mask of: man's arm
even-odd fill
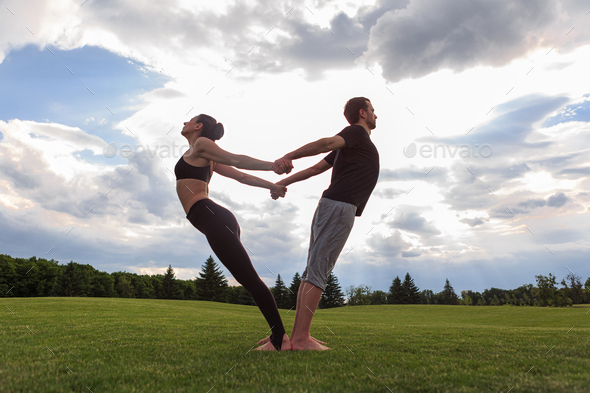
[[[315,176],[324,172],[333,166],[328,163],[323,159],[313,166],[306,169],[302,171],[298,172],[293,175],[283,179],[275,184],[277,185],[285,187],[293,183],[305,180],[313,176]],[[280,196],[285,196],[277,192],[271,190],[271,197],[276,200]]]
[[[283,159],[290,161],[301,158],[315,155],[347,147],[345,140],[340,135],[336,135],[331,137],[322,138],[314,142],[309,143],[294,151],[286,154]]]
[[[287,186],[293,183],[305,180],[309,178],[320,174],[333,167],[323,159],[321,161],[311,167],[296,173],[276,183],[280,185]]]

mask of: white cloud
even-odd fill
[[[4,3],[6,15],[3,16],[3,22],[0,27],[0,63],[4,60],[5,56],[13,49],[22,47],[28,44],[34,44],[44,49],[45,46],[57,44],[61,47],[71,49],[77,45],[76,28],[82,22],[78,12],[79,6],[72,0],[35,0],[25,3],[13,0]]]
[[[466,0],[460,1],[453,0],[432,2],[421,0],[413,0],[406,8],[387,11],[372,28],[365,60],[369,62],[377,62],[382,66],[384,77],[393,82],[406,78],[418,78],[445,68],[458,72],[481,65],[502,66],[539,48],[561,47],[568,42],[587,43],[590,35],[586,32],[566,37],[567,30],[571,27],[571,9],[565,9],[558,1],[538,0],[531,2],[495,2]]]

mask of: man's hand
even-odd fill
[[[272,169],[275,173],[280,175],[286,173],[286,174],[290,173],[293,168],[292,160],[290,160],[283,158],[281,158],[276,160],[273,164]]]
[[[271,198],[275,200],[276,200],[280,197],[285,197],[286,191],[287,191],[287,187],[283,185],[277,184],[275,184],[273,188],[271,190]]]

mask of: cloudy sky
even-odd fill
[[[66,263],[72,260],[109,272],[162,273],[170,263],[180,279],[192,279],[211,252],[204,236],[189,224],[175,193],[174,166],[187,145],[180,133],[183,122],[200,113],[210,114],[225,125],[226,133],[219,145],[226,150],[270,161],[312,140],[334,135],[347,125],[342,113],[345,102],[356,95],[370,98],[376,110],[379,124],[371,136],[380,153],[380,178],[364,213],[357,221],[334,271],[343,287],[362,284],[386,291],[394,278],[409,272],[420,289],[442,290],[446,277],[456,289],[514,288],[535,281],[535,275],[553,273],[560,281],[570,270],[586,279],[590,274],[590,83],[590,3],[581,0],[524,2],[469,0],[421,1],[267,1],[195,2],[187,1],[1,0],[0,23],[0,253],[21,257],[37,256]],[[312,179],[290,186],[286,198],[273,202],[267,190],[249,187],[215,174],[211,182],[211,198],[235,213],[256,270],[270,286],[279,274],[288,282],[305,267],[311,219],[321,193],[329,185],[330,171]],[[317,163],[322,155],[295,161],[296,171]],[[280,177],[268,172],[251,172],[274,182]]]

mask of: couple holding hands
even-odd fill
[[[328,350],[324,343],[310,336],[310,329],[313,316],[325,287],[328,276],[345,244],[354,223],[355,216],[360,216],[376,184],[379,173],[379,157],[377,149],[370,139],[371,132],[376,126],[377,117],[370,101],[362,96],[349,99],[344,108],[344,115],[350,125],[334,136],[319,139],[287,154],[274,162],[263,161],[244,155],[233,154],[223,150],[214,143],[224,135],[223,125],[210,116],[201,114],[184,123],[181,133],[188,140],[190,148],[180,159],[175,167],[177,193],[189,221],[206,236],[211,248],[221,262],[238,282],[251,294],[273,332],[271,336],[259,341],[257,350]],[[307,264],[297,296],[296,315],[291,337],[287,336],[273,295],[257,274],[240,240],[240,227],[232,213],[209,199],[208,184],[213,172],[251,186],[270,189],[273,200],[284,196],[288,185],[322,173],[333,167],[330,186],[323,193],[313,218]],[[274,183],[239,171],[235,168],[251,170],[272,170],[278,174],[290,173],[293,167],[292,160],[329,152],[319,163]]]

